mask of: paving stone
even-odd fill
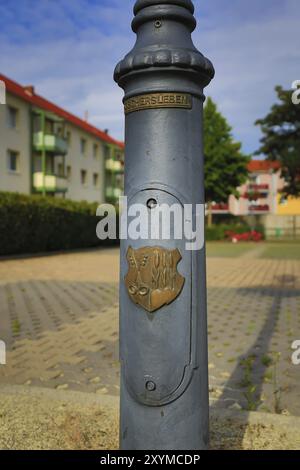
[[[0,301],[1,311],[0,336],[7,344],[7,366],[0,366],[0,383],[37,385],[56,389],[67,385],[70,389],[90,392],[119,394],[118,319],[118,250],[96,250],[95,251],[19,260],[0,261]],[[291,364],[291,343],[300,337],[300,262],[295,260],[263,260],[248,256],[244,258],[208,258],[208,306],[209,362],[211,401],[214,407],[222,406],[260,409],[300,415],[300,368]],[[281,393],[274,397],[274,379]],[[101,380],[93,383],[94,378]]]

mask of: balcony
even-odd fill
[[[269,213],[270,211],[270,206],[266,204],[267,205],[253,205],[249,206],[249,213],[254,214],[252,213],[257,214],[264,213]]]
[[[120,188],[107,187],[106,190],[106,198],[110,200],[115,200],[122,196],[123,194],[123,190]]]
[[[213,204],[212,207],[212,213],[216,214],[217,213],[228,213],[229,211],[229,204],[225,203],[221,203],[217,204]]]
[[[53,175],[46,175],[43,177],[43,172],[37,172],[33,174],[33,187],[35,191],[39,192],[43,192],[44,190],[49,193],[62,193],[67,191],[67,179],[64,177]]]
[[[249,189],[250,191],[259,192],[268,192],[269,190],[269,185],[267,184],[249,184]]]
[[[45,134],[44,139],[44,143],[45,151],[53,153],[60,155],[65,155],[68,151],[68,145],[67,140],[59,136],[52,134]],[[35,150],[39,151],[43,151],[43,132],[36,132],[33,136],[33,145]]]
[[[245,193],[240,195],[242,198],[247,199],[251,201],[256,201],[259,199],[267,198],[268,197],[269,189],[269,185],[267,184],[256,184],[252,183],[254,184],[249,184],[247,189]]]
[[[106,160],[106,170],[114,172],[123,172],[124,170],[123,163],[120,161],[111,159],[107,159],[109,160]]]

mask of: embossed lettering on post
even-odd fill
[[[128,114],[137,111],[149,109],[168,108],[175,108],[192,109],[192,97],[190,94],[180,93],[155,93],[153,94],[149,94],[133,97],[126,100],[124,104],[125,114]]]

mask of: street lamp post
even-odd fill
[[[185,241],[175,236],[176,228],[174,222],[170,228],[171,238],[125,239],[121,241],[120,320],[121,402],[120,445],[123,450],[142,449],[202,450],[208,447],[208,375],[205,252],[204,244],[197,250],[187,249]],[[197,206],[204,208],[203,144],[202,131],[204,88],[214,76],[213,66],[193,45],[191,33],[196,27],[193,3],[189,0],[139,0],[135,3],[132,29],[137,35],[137,41],[132,51],[116,66],[114,79],[125,90],[124,104],[126,120],[125,129],[125,194],[128,199],[128,211],[135,204],[144,205],[149,213],[164,205],[170,208],[176,204],[183,208],[185,204],[193,205],[191,221],[196,220]],[[202,212],[200,231],[204,234],[204,216]]]

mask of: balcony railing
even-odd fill
[[[121,161],[111,159],[107,159],[109,160],[106,160],[106,170],[114,172],[122,172],[124,171],[124,167]]]
[[[249,212],[254,213],[259,213],[266,212],[264,213],[270,212],[270,206],[266,204],[267,205],[255,205],[249,206]]]
[[[44,177],[42,172],[37,172],[33,174],[33,186],[36,191],[41,192],[45,191],[50,193],[63,192],[67,192],[67,180],[65,177],[53,175],[45,175]]]
[[[249,190],[252,191],[257,192],[255,191],[261,192],[265,192],[269,191],[269,184],[249,184]]]
[[[123,195],[123,190],[120,188],[107,187],[106,190],[106,198],[109,199],[114,199],[114,200],[118,198]]]
[[[47,152],[51,152],[60,155],[65,155],[68,150],[68,144],[67,140],[59,136],[52,134],[45,134],[44,139],[43,138],[43,132],[36,132],[33,136],[33,143],[34,149],[38,151],[42,151],[44,147]]]
[[[229,204],[224,203],[221,203],[217,204],[213,204],[212,207],[212,212],[219,212],[217,213],[225,212],[229,212]]]

